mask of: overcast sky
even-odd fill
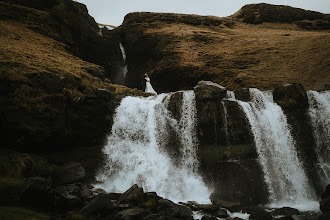
[[[90,15],[93,16],[98,23],[107,24],[118,26],[121,24],[125,15],[131,12],[159,12],[182,13],[187,14],[210,15],[221,17],[223,17],[231,15],[237,11],[243,6],[247,4],[258,3],[267,3],[281,5],[288,5],[294,7],[326,13],[330,14],[330,0],[266,0],[262,1],[244,0],[160,0],[86,0],[76,0],[79,2],[86,4]]]

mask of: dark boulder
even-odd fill
[[[165,199],[159,199],[157,203],[157,211],[165,214],[166,216],[171,217],[182,219],[193,219],[192,216],[193,213],[192,212],[190,208],[184,205],[178,205],[169,200]]]
[[[204,216],[200,219],[203,220],[216,220],[219,218],[212,216]]]
[[[294,84],[286,84],[278,86],[274,89],[273,94],[274,101],[278,104],[284,109],[304,108],[308,108],[308,99],[307,94],[304,88],[301,84],[297,83],[292,83]]]
[[[142,208],[139,208],[135,207],[137,208],[126,209],[121,211],[117,213],[116,218],[116,219],[121,220],[143,220],[145,216],[149,216],[151,213],[149,211]]]
[[[249,88],[242,88],[234,91],[236,99],[247,102],[251,101],[251,96],[249,90]]]
[[[199,81],[197,85],[197,86],[194,87],[195,95],[196,95],[196,99],[200,100],[209,99],[221,99],[225,98],[227,93],[227,89],[224,87],[210,81]]]
[[[56,186],[57,186],[65,184],[72,183],[82,180],[86,175],[85,173],[85,169],[82,167],[80,163],[76,162],[71,162],[57,168],[54,173],[54,182]]]
[[[275,209],[274,212],[271,213],[274,215],[283,215],[285,216],[298,215],[300,214],[299,210],[295,209],[296,208],[286,207],[282,207],[284,208]]]
[[[320,202],[320,210],[325,214],[330,214],[330,186],[329,184],[326,188],[326,189],[323,193],[321,197],[323,199]]]
[[[259,211],[261,212],[252,213],[249,217],[249,219],[258,220],[273,220],[273,218],[271,214],[272,213],[270,213],[266,211]]]
[[[47,179],[40,177],[31,177],[26,180],[24,184],[21,196],[21,201],[23,205],[31,207],[45,211],[51,211],[54,206],[54,191],[51,184]]]
[[[134,185],[120,196],[118,200],[119,203],[127,203],[134,204],[141,203],[144,199],[144,193],[143,188],[138,186],[139,185],[134,184]]]
[[[115,207],[115,206],[111,200],[111,196],[110,196],[107,194],[100,194],[97,196],[85,206],[81,209],[79,213],[84,215],[88,215],[101,212],[108,212],[116,208]]]
[[[82,192],[84,187],[82,184],[76,183],[75,184],[71,184],[59,186],[60,187],[55,188],[55,204],[56,210],[61,211],[66,211],[75,210],[79,209],[84,205],[82,197]]]

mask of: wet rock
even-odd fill
[[[88,215],[93,214],[99,212],[110,211],[116,208],[115,207],[115,206],[111,200],[111,196],[107,194],[99,194],[99,195],[94,198],[94,199],[81,209],[79,213],[84,215]]]
[[[165,220],[169,219],[165,216],[161,214],[152,214],[144,218],[144,220]]]
[[[221,218],[226,218],[230,216],[227,214],[227,210],[223,208],[220,208],[215,212],[215,216]]]
[[[217,220],[217,218],[213,216],[204,216],[200,219],[203,220]]]
[[[165,199],[159,199],[157,205],[158,203],[157,208],[158,212],[161,212],[165,214],[166,216],[173,217],[181,219],[192,219],[192,214],[193,214],[190,208],[186,206],[182,205],[178,205],[169,200]]]
[[[117,213],[116,218],[116,219],[121,220],[141,220],[145,218],[143,217],[151,214],[149,213],[148,212],[148,211],[141,208],[133,208],[129,209],[123,210]]]
[[[236,99],[247,102],[251,101],[251,97],[250,95],[249,88],[242,88],[234,91]]]
[[[144,197],[144,195],[143,188],[138,186],[139,185],[134,184],[132,187],[125,192],[119,197],[118,202],[123,203],[138,203],[142,201]]]
[[[83,179],[86,175],[85,173],[85,169],[82,167],[80,163],[76,162],[71,162],[57,168],[54,173],[54,182],[56,186],[63,185],[61,184],[66,184],[76,182]]]
[[[292,83],[294,84],[286,84],[278,86],[274,89],[273,94],[274,101],[278,104],[283,108],[285,109],[302,108],[308,108],[308,99],[307,94],[304,88],[301,84],[297,83]]]
[[[50,182],[44,178],[40,177],[31,177],[26,180],[24,184],[22,192],[21,199],[22,204],[28,206],[45,211],[48,211],[52,209],[54,205],[54,198],[53,200],[54,192]]]
[[[252,213],[249,218],[249,219],[258,220],[273,220],[273,218],[271,214],[269,212],[265,211],[261,211],[261,212]]]
[[[197,86],[194,87],[195,95],[196,95],[196,99],[202,100],[207,99],[221,99],[226,97],[226,95],[227,89],[224,87],[210,81],[199,81],[197,85]]]
[[[277,220],[296,220],[291,216],[282,216],[277,218],[275,219]]]
[[[329,220],[330,218],[330,212],[325,212],[327,213],[323,213],[318,219],[319,220]]]
[[[325,213],[330,214],[330,185],[328,185],[325,190],[321,197],[323,199],[320,202],[320,209],[325,215]]]
[[[281,215],[288,216],[295,215],[299,215],[300,213],[297,209],[289,207],[282,207],[284,208],[275,209],[274,212],[271,213],[274,215]]]
[[[70,184],[66,185],[63,185],[56,188],[55,189],[55,204],[56,210],[61,211],[67,211],[76,209],[80,209],[83,205],[83,202],[81,198],[80,199],[81,195],[82,186],[79,184]]]

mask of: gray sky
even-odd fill
[[[93,16],[98,23],[108,24],[118,26],[121,24],[125,15],[131,12],[158,12],[181,13],[187,14],[210,15],[221,17],[223,17],[231,15],[237,11],[243,6],[247,4],[258,3],[267,3],[281,5],[288,5],[294,7],[326,13],[330,14],[330,0],[266,0],[262,1],[244,0],[160,0],[162,1],[156,0],[76,0],[79,2],[86,4],[90,15]]]

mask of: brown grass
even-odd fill
[[[231,89],[235,89],[241,87],[256,87],[262,89],[273,89],[277,84],[292,82],[302,83],[306,89],[317,89],[322,85],[330,82],[330,31],[310,31],[299,29],[296,25],[292,24],[265,23],[258,25],[251,25],[237,22],[233,28],[222,26],[217,27],[213,26],[208,27],[196,26],[180,23],[168,24],[160,22],[154,22],[154,25],[146,30],[146,34],[154,34],[168,36],[172,37],[171,42],[163,50],[172,50],[178,54],[180,58],[179,65],[184,66],[198,67],[204,70],[206,78],[210,79]]]

